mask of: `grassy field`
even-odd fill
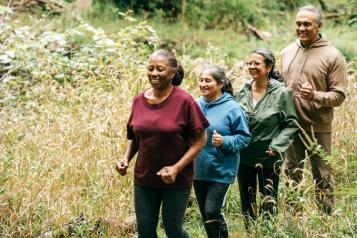
[[[135,237],[135,230],[124,222],[134,215],[133,202],[133,162],[126,177],[120,177],[114,169],[114,163],[124,152],[126,141],[125,127],[133,96],[148,86],[145,74],[147,57],[154,47],[165,45],[175,47],[187,73],[182,86],[196,97],[200,96],[195,79],[203,62],[211,62],[225,66],[237,90],[248,77],[241,64],[253,49],[261,45],[270,48],[278,55],[281,49],[295,38],[293,31],[293,19],[290,15],[278,17],[264,28],[274,34],[268,42],[256,40],[232,29],[216,30],[194,29],[182,22],[169,25],[159,20],[145,23],[89,16],[81,20],[61,17],[39,19],[25,14],[13,16],[9,21],[1,25],[0,43],[0,191],[0,237],[123,237]],[[269,222],[260,222],[248,234],[245,230],[240,212],[239,192],[236,183],[231,187],[224,210],[232,237],[357,237],[357,227],[357,67],[356,28],[327,23],[323,33],[348,57],[349,81],[346,101],[335,112],[332,155],[326,158],[330,161],[336,175],[336,212],[331,216],[326,216],[318,211],[315,204],[312,175],[307,164],[303,186],[300,191],[287,191],[283,185],[283,175],[279,197],[279,215]],[[185,225],[192,237],[205,237],[194,195],[192,199],[185,218]],[[282,202],[288,194],[300,203],[301,209],[299,214]],[[165,237],[163,230],[159,228],[160,237]]]

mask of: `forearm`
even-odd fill
[[[341,91],[331,91],[327,92],[319,91],[314,91],[314,95],[312,101],[313,101],[325,107],[335,107],[341,105],[345,98],[345,93]]]
[[[249,131],[240,131],[238,135],[223,136],[223,142],[221,146],[221,148],[227,151],[233,152],[237,152],[242,149],[248,146],[251,138]]]
[[[274,138],[271,143],[269,147],[271,149],[274,151],[280,152],[281,153],[285,151],[292,143],[294,138],[295,133],[297,133],[298,129],[299,128],[287,128],[282,131],[281,132],[278,137]]]
[[[284,127],[280,132],[278,136],[273,139],[269,147],[270,148],[275,151],[279,152],[283,152],[292,144],[294,137],[297,132],[299,128],[298,124],[296,120],[292,118],[286,122]]]
[[[194,142],[189,149],[178,162],[174,165],[178,170],[179,172],[184,168],[190,163],[194,160],[195,156],[196,158],[197,156],[203,147],[205,146],[207,138],[206,131],[204,130],[196,133],[196,135],[194,139]]]

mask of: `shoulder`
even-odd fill
[[[224,106],[229,108],[233,110],[238,109],[240,109],[240,107],[238,103],[235,99],[235,98],[232,97],[231,99],[227,101],[223,104]]]
[[[144,100],[144,92],[146,91],[142,92],[138,94],[135,96],[134,96],[133,100],[133,104],[134,104],[142,100]]]
[[[335,62],[336,61],[345,61],[343,54],[342,55],[341,51],[331,44],[327,46],[326,45],[326,50],[325,52],[330,60]]]
[[[313,50],[310,54],[312,55],[313,59],[318,59],[319,64],[320,64],[324,67],[330,67],[334,68],[342,66],[344,67],[346,66],[346,62],[344,57],[340,51],[339,49],[338,49],[329,42],[328,43],[330,44],[327,44],[318,48],[313,49]]]
[[[176,97],[180,98],[184,100],[191,101],[195,102],[194,98],[186,91],[183,89],[177,86],[174,86],[174,90],[175,96]]]
[[[240,87],[239,88],[236,94],[236,98],[240,96],[246,92],[244,91],[249,91],[252,83],[252,80],[248,80]]]
[[[174,86],[174,98],[175,104],[177,107],[181,107],[182,106],[185,108],[199,108],[199,104],[200,104],[198,101],[199,99],[196,101],[188,92],[177,86]]]
[[[217,105],[217,107],[220,107],[221,114],[230,117],[238,117],[242,115],[243,113],[242,107],[239,104],[234,97],[231,97],[230,99],[221,104]]]
[[[299,47],[298,46],[296,42],[293,42],[281,50],[281,54],[282,56],[288,53],[293,50],[295,50]]]
[[[291,95],[292,93],[290,89],[286,87],[286,85],[282,82],[275,80],[273,82],[275,88],[276,86],[276,90],[272,91],[276,94],[278,94],[285,97],[286,96]]]
[[[203,96],[200,96],[197,100],[196,98],[196,103],[200,106],[202,107],[206,104]]]

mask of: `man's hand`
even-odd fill
[[[305,82],[302,86],[300,90],[300,97],[304,99],[311,100],[314,98],[314,91],[312,85],[309,83]]]

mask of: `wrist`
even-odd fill
[[[313,101],[314,100],[316,91],[313,91],[312,94],[312,96],[310,100]]]
[[[125,157],[119,160],[123,162],[125,163],[128,163],[129,161],[129,159]]]
[[[177,164],[173,165],[174,170],[178,173],[183,169],[180,165],[176,163]]]

